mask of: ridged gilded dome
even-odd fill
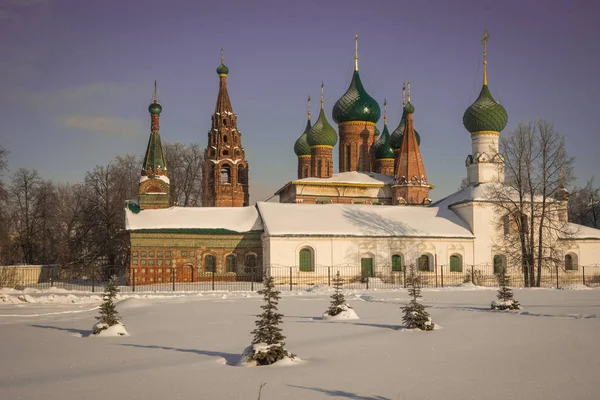
[[[389,142],[392,149],[400,149],[402,145],[402,140],[406,124],[406,111],[404,111],[400,122],[397,128],[394,130],[390,136],[390,140]],[[421,141],[420,136],[416,130],[414,130],[416,137],[418,146]],[[414,112],[414,106],[413,109]]]
[[[311,155],[311,150],[310,146],[307,141],[307,137],[308,133],[311,128],[310,120],[308,119],[306,128],[300,137],[296,141],[294,147],[294,151],[297,156]]]
[[[471,133],[483,131],[488,131],[499,132],[503,130],[507,124],[508,120],[507,113],[503,106],[496,102],[492,96],[487,85],[488,84],[484,84],[476,101],[470,106],[466,110],[463,116],[463,126]]]
[[[389,143],[390,135],[386,124],[384,126],[382,133],[378,140],[374,145],[375,158],[379,160],[380,159],[387,159],[391,158],[391,159],[395,158],[394,153]]]
[[[333,108],[332,113],[333,120],[338,124],[350,121],[364,121],[376,123],[379,119],[381,115],[381,110],[377,102],[367,93],[362,85],[358,71],[355,70],[349,87],[345,94],[336,102]]]
[[[309,146],[313,146],[324,145],[332,147],[336,145],[338,139],[337,134],[335,130],[328,122],[325,116],[323,108],[321,108],[318,118],[314,125],[310,129],[307,134],[307,141]]]

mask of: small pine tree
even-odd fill
[[[404,313],[403,320],[404,323],[408,329],[414,329],[416,328],[427,331],[434,329],[434,325],[425,309],[425,307],[416,300],[421,297],[421,293],[422,279],[421,275],[415,272],[414,266],[411,265],[409,274],[406,278],[406,282],[409,294],[412,298],[408,305],[401,307]]]
[[[121,319],[116,309],[114,301],[119,291],[119,289],[116,283],[117,278],[116,276],[112,276],[104,288],[103,298],[103,302],[99,309],[100,311],[100,315],[95,317],[99,322],[95,325],[93,333],[97,334],[111,326],[115,325],[121,322]]]
[[[344,311],[344,307],[350,308],[346,303],[345,297],[341,290],[343,285],[343,277],[342,279],[338,270],[337,273],[333,280],[334,292],[330,297],[332,299],[329,307],[327,313],[330,316],[334,316],[339,314]]]
[[[492,302],[491,307],[493,309],[504,310],[509,309],[511,310],[516,309],[520,309],[520,305],[519,302],[513,299],[513,293],[510,287],[510,276],[506,272],[506,268],[501,268],[497,276],[499,287],[497,297],[499,300],[499,302]]]
[[[277,308],[280,292],[274,289],[274,277],[266,277],[263,283],[265,287],[257,293],[262,294],[265,304],[260,307],[264,310],[262,314],[258,316],[259,318],[254,324],[258,327],[251,332],[254,335],[253,344],[264,343],[269,345],[281,343],[285,338],[282,333],[282,329],[278,326],[282,321],[283,315],[277,312]]]
[[[283,341],[285,337],[282,333],[282,329],[278,326],[282,321],[283,315],[277,312],[277,308],[280,292],[274,289],[274,277],[266,277],[263,283],[264,285],[263,289],[258,291],[258,294],[262,294],[265,304],[261,306],[263,312],[254,324],[258,327],[251,332],[254,336],[249,354],[245,352],[248,361],[254,361],[259,365],[270,365],[282,359],[286,356],[293,359],[294,355],[285,350]],[[262,347],[262,343],[268,346],[266,348]]]

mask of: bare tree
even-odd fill
[[[560,261],[562,252],[559,239],[567,238],[571,233],[567,226],[567,219],[561,217],[561,204],[556,195],[564,184],[572,181],[573,158],[567,155],[564,136],[555,131],[552,123],[542,120],[520,123],[514,131],[500,140],[500,152],[505,158],[505,184],[491,185],[486,194],[489,200],[494,202],[498,211],[503,217],[499,222],[499,228],[503,230],[502,246],[509,250],[507,256],[509,263],[521,265],[525,286],[539,286],[543,267],[551,267]]]
[[[575,223],[595,228],[600,228],[600,188],[594,185],[594,177],[591,177],[583,188],[577,188],[573,190],[569,200],[569,220]]]
[[[9,193],[11,206],[9,211],[10,215],[14,245],[18,251],[18,255],[19,261],[30,264],[35,262],[36,254],[38,250],[38,243],[36,243],[36,237],[39,233],[39,227],[36,210],[36,194],[42,183],[37,171],[21,168],[12,175]]]
[[[197,144],[186,145],[176,142],[165,144],[166,161],[170,183],[170,204],[184,207],[192,207],[200,205],[202,196],[202,166],[204,158],[202,148]]]

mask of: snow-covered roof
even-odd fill
[[[435,207],[405,206],[384,206],[348,204],[295,204],[259,202],[257,206],[262,217],[265,233],[271,236],[311,235],[316,236],[365,236],[398,237],[454,237],[473,238],[474,236],[461,219],[452,212],[445,217],[439,216],[439,209]]]
[[[392,182],[394,178],[392,176],[375,173],[365,173],[353,171],[336,174],[333,174],[331,178],[321,178],[311,177],[292,181],[297,184],[306,183],[325,183],[329,184],[334,183],[360,184],[373,185],[384,185]]]
[[[141,210],[133,204],[129,203],[125,209],[126,230],[132,231],[141,230],[174,230],[223,231],[238,232],[263,231],[262,223],[256,207],[172,207],[164,209],[153,209]]]
[[[594,240],[600,240],[600,229],[597,229],[573,223],[568,223],[567,228],[572,235],[567,239],[576,240],[587,240],[585,239]]]

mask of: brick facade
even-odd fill
[[[298,159],[298,179],[302,179],[304,178],[311,177],[311,168],[312,170],[311,162],[311,158],[310,154],[305,156],[299,156]]]
[[[354,171],[369,172],[373,170],[372,165],[373,158],[372,154],[372,146],[374,142],[374,136],[375,124],[371,122],[352,121],[339,124],[339,134],[340,138],[339,147],[339,172],[346,172]],[[362,157],[362,163],[358,162]]]
[[[333,174],[333,166],[332,153],[333,149],[331,146],[321,145],[316,146],[311,146],[311,176],[321,178],[330,178]]]

